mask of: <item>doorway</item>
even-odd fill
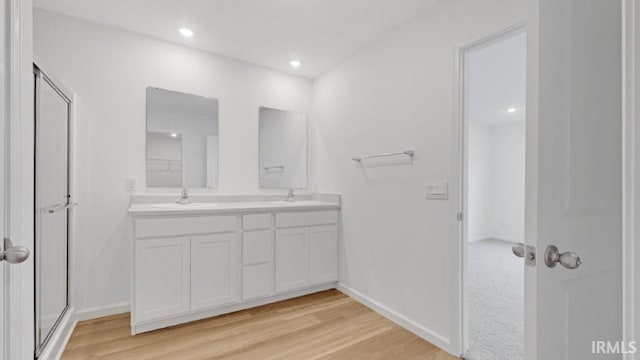
[[[524,358],[524,261],[513,254],[512,248],[524,243],[525,202],[526,74],[527,42],[524,26],[491,37],[465,49],[463,53],[463,101],[464,195],[463,206],[465,217],[463,236],[464,262],[464,353],[466,360],[520,360]]]

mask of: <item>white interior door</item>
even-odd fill
[[[6,155],[5,139],[6,129],[6,120],[4,116],[6,107],[5,94],[6,75],[5,77],[4,67],[0,67],[0,77],[2,86],[0,86],[0,175],[0,206],[0,233],[4,237],[6,236],[5,225],[5,200],[4,202],[6,172],[4,159]],[[0,261],[0,360],[9,360],[8,347],[4,344],[8,343],[6,337],[8,325],[5,313],[8,313],[8,306],[5,302],[5,298],[8,292],[8,285],[5,275],[5,268],[6,264]],[[5,8],[4,4],[0,8],[0,44],[2,49],[4,49],[4,42],[5,34],[4,30]],[[5,64],[5,53],[0,50],[0,63]],[[0,241],[0,252],[4,251],[4,246],[3,241]]]
[[[603,354],[595,341],[611,341],[613,345],[622,339],[621,220],[621,0],[530,0],[528,4],[528,34],[527,171],[526,240],[537,248],[537,266],[526,268],[526,359],[621,359],[622,346],[615,354]],[[561,252],[573,252],[581,258],[582,264],[576,269],[568,269],[559,264],[552,268],[545,264],[545,249],[554,244]],[[567,253],[562,259],[569,265],[577,259]]]
[[[32,262],[26,261],[30,252],[24,245],[31,245],[29,233],[24,231],[23,224],[33,224],[28,217],[31,208],[21,206],[28,203],[30,198],[27,190],[34,187],[29,181],[22,181],[24,173],[28,174],[33,165],[30,160],[34,154],[28,152],[31,144],[22,142],[33,137],[29,113],[24,114],[23,109],[33,109],[28,97],[23,105],[22,90],[26,94],[32,93],[29,82],[30,78],[31,42],[23,42],[23,31],[32,25],[24,19],[23,5],[25,9],[31,9],[31,0],[3,0],[0,9],[0,84],[0,360],[24,360],[33,358],[31,337],[33,329],[29,326],[33,311],[30,293]],[[21,115],[25,115],[26,123],[22,121]],[[29,64],[28,68],[22,67],[25,63]],[[25,145],[23,154],[21,145]],[[13,239],[13,243],[4,239]],[[26,56],[27,61],[20,56]]]
[[[0,9],[0,66],[0,132],[0,228],[3,236],[13,239],[13,246],[6,246],[0,237],[0,249],[3,253],[3,261],[0,261],[0,360],[24,360],[33,359],[33,257],[28,257],[28,249],[33,249],[33,150],[33,95],[31,23],[32,0],[3,0]],[[19,262],[28,258],[25,262]]]
[[[7,235],[5,225],[6,221],[5,202],[5,194],[6,190],[5,185],[7,179],[5,162],[6,154],[6,144],[5,139],[6,133],[6,108],[7,104],[5,91],[7,82],[7,78],[4,66],[0,66],[0,167],[0,200],[0,233],[4,239]],[[7,333],[8,335],[8,305],[5,300],[8,293],[8,285],[5,274],[5,263],[0,261],[0,360],[5,360],[9,359]],[[6,33],[5,29],[6,21],[6,0],[0,6],[0,49],[5,49],[5,43]],[[0,51],[0,64],[6,64],[7,56],[6,51]],[[0,241],[0,252],[4,250],[4,246],[3,241]]]

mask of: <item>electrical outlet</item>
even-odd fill
[[[126,191],[129,192],[135,192],[137,189],[137,183],[136,185],[137,180],[136,177],[126,177],[125,181]]]

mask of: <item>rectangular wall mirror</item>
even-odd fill
[[[149,87],[146,92],[146,109],[147,113],[146,130],[146,184],[148,188],[213,188],[217,187],[218,167],[218,100],[206,97]]]
[[[307,161],[308,127],[306,114],[287,111],[264,107],[260,107],[259,112],[260,162],[260,187],[265,188],[307,188]]]

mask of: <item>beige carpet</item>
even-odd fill
[[[520,360],[524,358],[524,299],[524,260],[513,255],[511,249],[511,243],[497,240],[484,240],[470,243],[468,255],[469,283],[469,343],[470,347],[465,358],[472,360]]]

